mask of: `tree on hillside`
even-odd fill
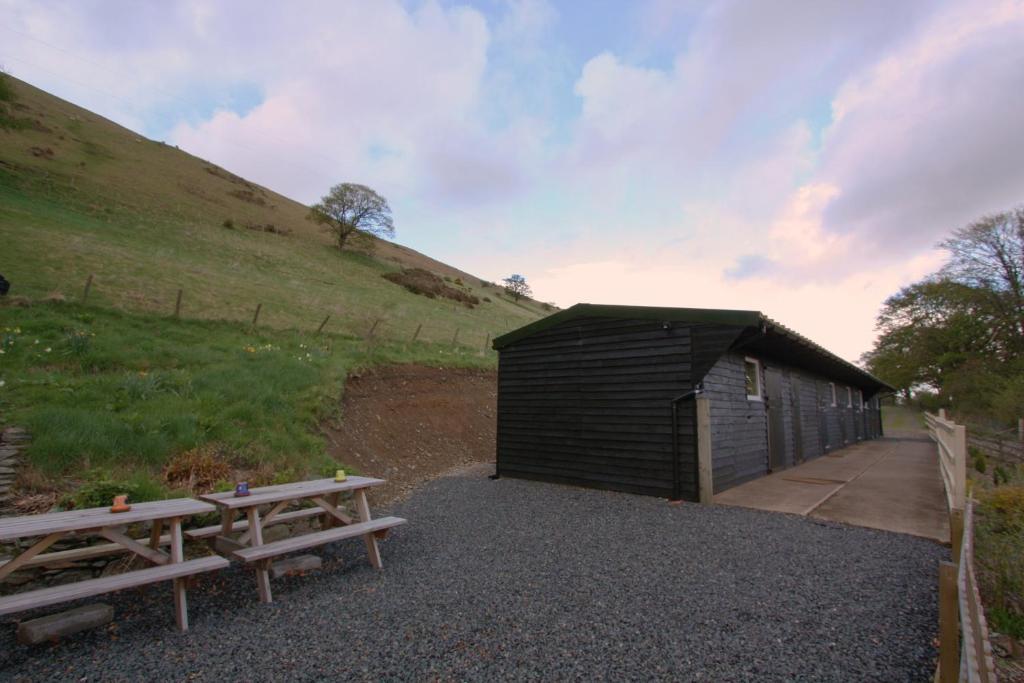
[[[394,237],[395,233],[390,207],[385,199],[373,190],[361,184],[343,183],[333,187],[319,202],[310,208],[309,219],[322,225],[334,236],[339,250],[343,250],[350,239],[362,239],[365,243],[373,245],[368,236]]]
[[[513,274],[503,280],[505,287],[505,291],[512,296],[517,302],[520,298],[530,296],[532,291],[525,278],[519,274]]]

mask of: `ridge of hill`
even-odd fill
[[[406,247],[379,239],[372,254],[338,251],[320,228],[306,219],[308,207],[169,145],[154,141],[10,76],[17,99],[10,111],[22,124],[0,130],[0,241],[4,246],[0,270],[12,283],[12,294],[40,298],[55,292],[78,298],[89,275],[94,274],[90,302],[152,314],[171,314],[182,289],[181,316],[202,319],[249,320],[260,303],[259,324],[277,328],[315,329],[328,314],[327,331],[361,337],[376,325],[375,336],[408,340],[421,324],[420,340],[457,342],[479,348],[490,338],[543,316],[550,307],[530,299],[512,300],[502,289]],[[444,298],[433,299],[414,294],[380,276],[404,268],[424,268],[482,302],[473,309]]]

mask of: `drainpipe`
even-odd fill
[[[682,500],[681,469],[680,452],[678,442],[678,405],[685,400],[694,399],[703,393],[703,383],[698,383],[692,390],[674,398],[670,401],[672,426],[671,428],[673,481],[671,501],[677,501]],[[698,465],[695,457],[695,481],[699,480]]]

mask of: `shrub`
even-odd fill
[[[973,467],[979,473],[984,474],[987,469],[987,459],[985,453],[976,448],[971,448],[970,453]]]
[[[483,302],[492,303],[492,300],[488,297],[484,296],[482,299]]]
[[[234,229],[235,225],[233,219],[229,218],[226,218],[222,223],[222,227],[229,229]]]
[[[1005,484],[1009,483],[1010,479],[1010,475],[1003,466],[999,465],[995,469],[993,473],[994,484],[998,487]]]
[[[120,387],[130,400],[135,401],[147,400],[156,394],[165,390],[165,378],[159,373],[150,373],[144,372],[129,374],[121,381]]]
[[[384,273],[382,277],[403,287],[410,292],[431,298],[442,297],[457,301],[471,308],[479,304],[480,300],[476,297],[458,289],[448,286],[436,275],[426,270],[418,268],[411,268],[396,272]]]
[[[976,556],[984,601],[1000,631],[1015,637],[1024,637],[1024,485],[999,486],[985,493],[979,501],[977,511],[978,515],[975,528]]]
[[[461,278],[460,277],[456,277],[453,283],[459,286],[463,286],[463,282]]]
[[[231,468],[222,449],[214,444],[208,444],[182,453],[172,458],[164,470],[164,479],[173,488],[183,489],[193,493],[204,493],[218,489],[225,482],[229,482],[232,474]]]
[[[75,330],[66,334],[64,340],[65,349],[64,354],[68,356],[81,357],[87,354],[91,348],[92,342],[92,334],[86,331],[80,330]]]
[[[61,500],[61,507],[86,508],[110,506],[115,495],[128,495],[128,503],[138,503],[163,499],[165,495],[165,490],[161,485],[149,478],[139,477],[129,480],[117,480],[106,474],[100,474],[91,480],[81,485],[75,493]]]

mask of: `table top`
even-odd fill
[[[357,476],[349,476],[345,481],[337,482],[332,478],[291,483],[250,489],[250,496],[236,497],[232,491],[201,495],[200,499],[228,509],[244,508],[262,504],[309,498],[335,493],[363,489],[384,484],[386,480]]]
[[[31,515],[0,517],[0,542],[21,538],[46,535],[53,533],[117,526],[132,523],[215,512],[216,508],[211,504],[192,499],[173,499],[169,500],[131,504],[131,508],[128,512],[115,513],[110,512],[109,507],[93,508]]]

